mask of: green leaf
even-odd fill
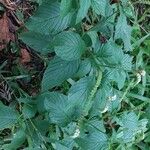
[[[37,109],[36,105],[30,104],[24,104],[22,110],[22,112],[25,118],[30,118],[34,117],[37,111]]]
[[[103,83],[102,85],[99,90],[98,90],[94,99],[94,102],[92,107],[90,111],[90,115],[91,117],[95,116],[99,116],[100,115],[100,111],[101,113],[105,108],[107,104],[108,96],[110,95],[111,89],[108,85],[106,86],[105,87]]]
[[[44,100],[49,98],[50,96],[49,92],[45,92],[37,96],[36,101],[37,105],[37,109],[40,114],[44,113],[46,110],[44,106]]]
[[[54,59],[50,61],[48,66],[44,74],[42,81],[42,91],[45,91],[61,84],[62,82],[71,77],[77,72],[78,66],[78,61],[65,61],[57,57],[54,58]]]
[[[94,84],[94,80],[93,76],[88,76],[90,77],[86,77],[82,78],[78,81],[69,89],[68,96],[69,100],[74,101],[72,102],[80,103],[80,106],[84,106],[85,103],[90,93],[90,91],[91,91]]]
[[[99,41],[98,35],[96,31],[91,31],[87,32],[87,33],[90,38],[92,42],[92,46],[94,49],[97,42],[98,39]]]
[[[79,34],[69,31],[65,31],[61,33],[56,36],[54,40],[54,47],[56,54],[64,60],[69,60],[67,61],[75,60],[80,58],[85,49],[85,44],[83,40],[81,38]]]
[[[41,5],[43,0],[30,0],[31,2],[35,2],[39,4],[40,5]]]
[[[0,104],[0,130],[4,130],[3,129],[12,127],[17,121],[19,116],[17,112],[11,108],[6,106],[1,103]]]
[[[42,120],[38,118],[37,117],[34,121],[33,119],[33,122],[36,128],[40,134],[45,135],[47,131],[48,133],[49,130],[49,124],[48,120]],[[35,134],[37,134],[36,131],[35,132],[34,130]]]
[[[57,150],[70,150],[70,148],[68,148],[68,146],[60,143],[58,142],[57,141],[56,146]]]
[[[122,115],[122,121],[121,119],[124,128],[127,128],[131,130],[136,130],[138,127],[138,116],[133,112],[130,113],[126,114],[128,113],[124,113],[123,117]]]
[[[52,36],[48,35],[41,34],[36,32],[28,31],[29,32],[25,32],[21,34],[20,33],[19,39],[23,40],[22,41],[33,49],[41,53],[45,53],[43,54],[50,52],[54,51],[52,50],[54,49],[51,49],[50,45],[52,38]]]
[[[149,56],[150,54],[150,40],[148,39],[144,42],[145,46],[143,49],[141,49],[145,54]]]
[[[43,150],[43,148],[39,148],[39,146],[36,146],[32,148],[28,147],[23,150]]]
[[[77,14],[76,23],[77,23],[81,22],[84,17],[86,17],[86,16],[88,12],[88,10],[91,4],[91,0],[80,0],[79,3],[80,7]]]
[[[104,125],[104,122],[103,121],[98,119],[99,118],[97,118],[89,120],[86,124],[86,127],[88,131],[92,131],[95,132],[93,131],[100,132],[106,132]]]
[[[127,23],[126,17],[125,15],[121,13],[121,14],[118,19],[116,27],[115,35],[115,39],[122,39],[124,43],[124,48],[127,52],[128,51],[132,50],[131,41],[131,28]]]
[[[72,7],[72,0],[61,0],[60,11],[61,9],[61,16],[64,17],[69,13]]]
[[[91,63],[89,59],[83,59],[85,60],[81,61],[78,72],[77,72],[76,76],[81,78],[82,77],[86,76],[86,74],[88,74],[91,70],[92,69],[91,66],[92,68]]]
[[[12,140],[10,144],[6,144],[2,146],[2,149],[8,150],[12,149],[10,150],[15,150],[19,148],[25,141],[26,140],[26,136],[25,132],[21,129],[20,130],[16,132],[13,136]]]
[[[107,5],[107,0],[91,0],[92,2],[92,7],[96,14],[97,13],[99,15],[105,16],[106,7]]]
[[[31,146],[35,148],[35,150],[38,149],[37,146],[40,148],[40,147],[45,146],[42,144],[46,142],[45,136],[47,132],[48,132],[50,128],[50,124],[48,120],[47,118],[47,120],[43,120],[43,118],[39,117],[35,118],[31,119],[33,120],[26,120],[26,124],[27,128],[26,132],[27,136],[29,134],[30,136],[26,138],[31,141],[29,141],[29,142]],[[47,139],[50,141],[51,141],[51,139]],[[45,147],[44,148],[45,150]]]
[[[67,139],[64,139],[60,141],[56,142],[56,149],[59,150],[72,150],[74,145],[74,143],[73,139],[69,138],[65,138]]]
[[[108,68],[107,69],[109,73],[109,79],[111,79],[111,80],[116,82],[118,84],[118,88],[120,89],[123,88],[126,78],[126,70],[129,71],[131,70],[132,66],[132,57],[131,57],[127,54],[123,54],[123,51],[115,46],[113,50],[113,46],[111,50],[113,51],[114,49],[113,55],[108,59],[110,64],[111,62],[113,65],[113,62],[115,66],[111,68],[112,67]]]
[[[123,140],[124,143],[126,143],[134,141],[137,135],[139,135],[147,130],[146,127],[148,121],[146,120],[148,119],[145,119],[139,120],[138,116],[133,112],[127,113],[128,112],[124,112],[124,114],[122,116],[121,120],[118,120],[118,124],[119,123],[121,127],[119,128],[117,137],[119,140],[119,138]]]
[[[82,137],[77,138],[76,140],[77,144],[81,147],[82,150],[106,150],[108,147],[108,141],[107,137],[104,133],[100,132],[91,132],[93,133],[89,133],[89,134]]]
[[[81,109],[71,101],[68,100],[68,97],[62,94],[56,93],[57,92],[53,93],[55,92],[51,93],[50,92],[50,96],[49,99],[45,99],[44,104],[47,111],[49,112],[50,122],[57,124],[64,127],[65,126],[71,122],[72,121],[77,119],[81,114]]]
[[[22,107],[22,113],[25,119],[26,118],[27,120],[27,118],[31,118],[34,117],[37,111],[37,103],[34,103],[36,102],[32,100],[32,97],[28,97],[30,96],[24,98],[22,97],[18,98],[17,100]]]
[[[74,136],[75,131],[76,133],[77,126],[77,122],[72,122],[65,127],[61,128],[64,133],[64,138],[65,136],[68,137],[69,135],[69,139],[73,134]]]
[[[122,49],[116,44],[111,40],[109,40],[104,46],[104,47],[99,50],[98,54],[100,63],[104,65],[109,66],[105,69],[108,71],[109,75],[109,79],[116,82],[118,84],[118,88],[121,89],[124,85],[126,77],[126,71],[130,71],[132,67],[132,56],[131,58],[128,54],[124,54]]]
[[[69,14],[63,18],[60,15],[60,4],[57,2],[53,2],[49,0],[45,1],[39,7],[39,8],[35,14],[29,19],[28,20],[25,25],[26,25],[28,29],[32,31],[41,33],[42,34],[55,34],[60,32],[67,28],[70,23],[71,19],[71,14]]]
[[[109,75],[109,79],[111,79],[111,80],[116,82],[118,86],[119,89],[122,89],[125,83],[126,77],[126,72],[124,70],[115,68],[116,69],[110,68],[108,69]]]
[[[114,35],[112,34],[114,31],[114,24],[111,22],[115,22],[114,21],[115,16],[113,15],[109,20],[108,18],[110,17],[106,18],[102,18],[91,30],[92,31],[97,31],[98,33],[98,31],[102,33],[102,35],[107,36],[105,37],[110,37],[110,38]]]
[[[144,36],[136,41],[135,40],[135,44],[134,42],[132,46],[134,48],[139,47],[142,43],[147,44],[147,40],[146,40],[149,36],[150,38],[150,33],[148,33],[148,34]]]
[[[132,67],[132,57],[127,54],[124,54],[122,49],[114,42],[115,41],[110,40],[106,43],[108,44],[105,44],[104,48],[100,49],[100,50],[98,54],[101,59],[102,60],[103,60],[106,65],[110,66],[110,68],[116,68],[125,70],[130,71]]]

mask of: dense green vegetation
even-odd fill
[[[150,58],[150,5],[149,1],[108,0],[31,0],[22,4],[18,4],[18,8],[13,12],[18,19],[15,20],[18,26],[16,32],[17,40],[12,40],[9,34],[10,43],[1,46],[0,57],[0,140],[1,149],[8,150],[15,150],[19,149],[32,150],[118,150],[149,150],[150,148]],[[0,10],[1,15],[7,14],[9,7],[2,3]],[[18,20],[22,23],[19,24]]]

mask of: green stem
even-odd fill
[[[88,113],[91,108],[93,103],[93,99],[97,91],[97,90],[101,83],[102,77],[102,72],[100,69],[98,72],[98,75],[96,83],[92,90],[93,91],[91,91],[86,104],[85,107],[84,112],[84,116],[88,115]]]
[[[120,100],[120,102],[124,99],[131,88],[133,88],[134,80],[135,79],[133,79],[128,86],[123,94],[123,95]]]

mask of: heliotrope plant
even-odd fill
[[[133,75],[134,63],[132,53],[133,48],[132,35],[132,28],[135,16],[133,7],[128,0],[113,1],[107,0],[43,0],[39,5],[37,11],[26,21],[25,26],[27,29],[23,33],[19,34],[19,38],[33,50],[40,54],[43,57],[47,58],[47,55],[52,56],[46,62],[46,67],[41,84],[41,89],[38,95],[33,97],[25,96],[17,98],[20,107],[18,112],[1,104],[0,115],[1,118],[0,129],[9,128],[13,126],[12,132],[15,133],[11,143],[3,145],[3,149],[16,149],[24,144],[26,150],[54,149],[59,150],[91,150],[124,149],[128,148],[132,149],[136,148],[136,144],[143,140],[146,131],[147,119],[140,119],[139,115],[133,111],[128,111],[121,109],[126,105],[125,101],[127,92],[132,88],[136,86],[139,81]],[[137,75],[141,77],[146,75],[139,72]]]

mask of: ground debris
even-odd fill
[[[21,64],[23,64],[27,63],[31,61],[31,57],[29,53],[25,48],[21,48],[20,55],[21,55],[20,60]]]
[[[4,49],[6,47],[7,43],[9,43],[11,41],[15,41],[15,36],[13,32],[14,32],[15,28],[15,26],[13,25],[8,17],[6,12],[5,12],[0,20],[0,50]]]

